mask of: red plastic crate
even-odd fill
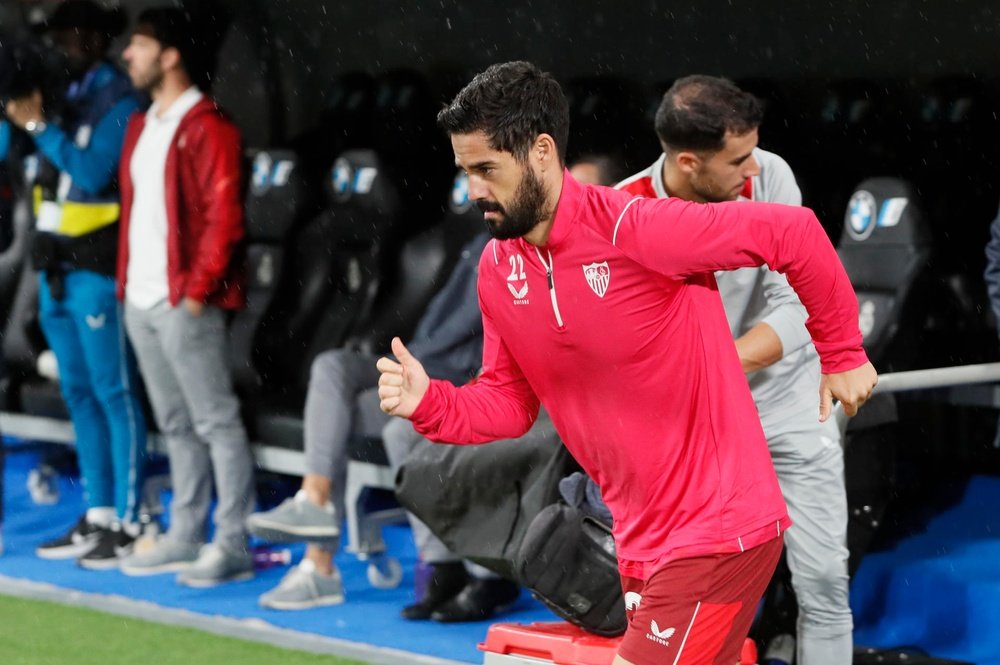
[[[477,646],[487,654],[485,664],[508,665],[535,663],[551,663],[555,665],[611,665],[622,637],[610,638],[596,636],[566,622],[537,622],[529,624],[500,623],[490,626],[486,640]],[[749,637],[744,644],[740,661],[741,665],[757,665],[757,646]]]
[[[536,622],[529,624],[495,624],[490,626],[485,642],[479,644],[479,649],[486,652],[507,656],[521,656],[558,665],[611,665],[622,637],[610,638],[596,636],[566,622]]]

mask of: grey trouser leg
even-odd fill
[[[793,524],[785,534],[788,564],[792,574],[792,583],[798,599],[799,612],[796,662],[802,665],[850,665],[853,659],[852,618],[849,602],[848,552],[846,545],[847,505],[844,478],[843,452],[836,423],[831,419],[826,423],[806,423],[797,431],[789,431],[770,436],[769,444],[777,475]]]
[[[330,478],[332,482],[331,500],[340,519],[344,516],[344,497],[348,456],[348,440],[353,435],[378,437],[389,417],[380,410],[377,395],[378,371],[375,365],[378,358],[362,353],[340,349],[325,352],[317,356],[312,364],[305,406],[304,423],[305,466],[308,473]]]
[[[416,445],[424,439],[415,431],[409,421],[401,418],[392,418],[382,431],[382,439],[392,469],[396,473]],[[407,512],[417,550],[422,561],[433,564],[458,561],[459,560],[431,531],[424,523],[411,514]]]
[[[213,476],[218,501],[215,513],[215,542],[232,551],[240,552],[246,548],[245,520],[254,505],[253,462],[226,360],[224,313],[215,307],[207,307],[200,316],[194,317],[182,306],[172,308],[166,302],[148,310],[126,305],[126,328],[133,345],[158,425],[167,443],[174,495],[171,505],[170,537],[182,542],[203,542],[211,495]]]

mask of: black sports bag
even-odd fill
[[[519,581],[556,614],[587,631],[604,636],[616,636],[624,633],[626,626],[625,607],[612,534],[608,526],[573,507],[560,502],[544,508],[530,524],[522,542],[516,563]]]

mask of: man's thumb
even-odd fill
[[[391,342],[391,348],[393,353],[402,365],[407,366],[413,359],[413,357],[407,349],[399,337],[394,337]]]
[[[820,413],[819,420],[821,422],[825,422],[828,418],[831,412],[832,408],[833,395],[831,390],[824,385],[821,389]]]

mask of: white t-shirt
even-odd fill
[[[168,221],[165,197],[165,171],[167,155],[181,120],[204,96],[196,87],[192,86],[161,113],[158,104],[154,103],[146,114],[145,125],[134,150],[129,167],[134,192],[129,225],[129,260],[127,270],[126,299],[131,305],[144,309],[150,309],[167,298],[169,294],[167,267],[167,239]]]

